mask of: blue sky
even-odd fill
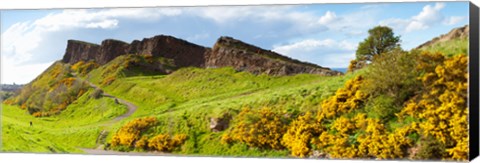
[[[199,7],[99,9],[81,10],[77,9],[65,10],[1,10],[1,31],[2,83],[28,83],[55,61],[61,59],[64,53],[68,39],[75,39],[99,44],[103,40],[109,38],[130,42],[136,39],[142,39],[162,34],[177,37],[204,46],[211,47],[220,36],[230,36],[266,49],[272,50],[290,57],[328,67],[336,68],[347,67],[350,60],[355,58],[354,53],[359,42],[366,38],[368,29],[378,25],[386,25],[394,29],[395,34],[401,36],[403,49],[410,49],[437,36],[448,32],[453,28],[468,25],[468,2],[420,2],[416,3],[379,3],[345,4],[292,5]]]

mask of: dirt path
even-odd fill
[[[126,105],[128,110],[127,113],[124,114],[119,116],[112,120],[107,123],[103,124],[103,126],[108,126],[114,123],[124,119],[130,116],[136,111],[138,107],[134,104],[122,99],[116,97],[110,94],[103,92],[102,91],[102,96],[105,97],[111,98],[117,101],[121,104]],[[94,84],[89,81],[85,80],[82,79],[77,77],[77,79],[82,80],[89,84],[89,85],[95,89],[98,89],[103,90]]]
[[[102,90],[102,96],[105,97],[111,98],[113,99],[120,104],[126,105],[128,110],[127,112],[119,116],[114,119],[100,125],[103,126],[110,126],[114,124],[116,122],[118,122],[130,116],[136,111],[138,107],[132,103],[122,99],[116,97],[110,94],[103,92],[103,90],[96,85],[92,83],[91,82],[77,77],[76,74],[73,74],[74,77],[87,83],[92,87],[95,89],[99,89]],[[104,150],[97,147],[97,149],[79,148],[82,150],[86,153],[89,154],[132,154],[128,152],[108,151]],[[101,146],[104,142],[109,132],[106,130],[102,130],[98,137],[97,138],[97,142],[96,140],[97,145]],[[158,154],[150,154],[146,153],[146,155],[160,155]],[[134,154],[137,155],[137,153]]]
[[[79,148],[88,154],[101,155],[127,155],[144,156],[167,156],[172,155],[168,153],[156,152],[124,152],[108,150],[97,149]]]

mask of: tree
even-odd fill
[[[361,61],[368,61],[366,62],[372,61],[374,56],[387,52],[400,47],[400,36],[394,36],[392,29],[386,26],[376,26],[368,31],[369,35],[363,42],[360,42],[358,48],[356,52],[356,60]]]

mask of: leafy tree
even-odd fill
[[[386,26],[377,26],[367,31],[369,32],[369,36],[362,42],[360,42],[357,50],[356,53],[357,60],[362,61],[372,61],[374,56],[387,52],[400,47],[400,36],[394,36],[394,33],[391,28],[390,28]]]

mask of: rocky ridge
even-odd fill
[[[69,40],[67,46],[62,62],[73,64],[80,61],[86,61],[93,60],[101,65],[105,64],[119,56],[127,54],[144,55],[151,55],[155,57],[162,57],[173,60],[176,67],[190,67],[211,68],[231,66],[240,71],[247,71],[256,74],[281,75],[291,75],[305,73],[324,75],[330,76],[333,75],[341,75],[341,72],[336,71],[310,63],[298,61],[287,57],[269,50],[264,49],[248,44],[230,37],[220,37],[212,48],[205,47],[198,45],[171,36],[159,35],[154,37],[141,40],[135,40],[131,43],[126,43],[122,41],[110,39],[105,40],[99,45],[76,40]]]

